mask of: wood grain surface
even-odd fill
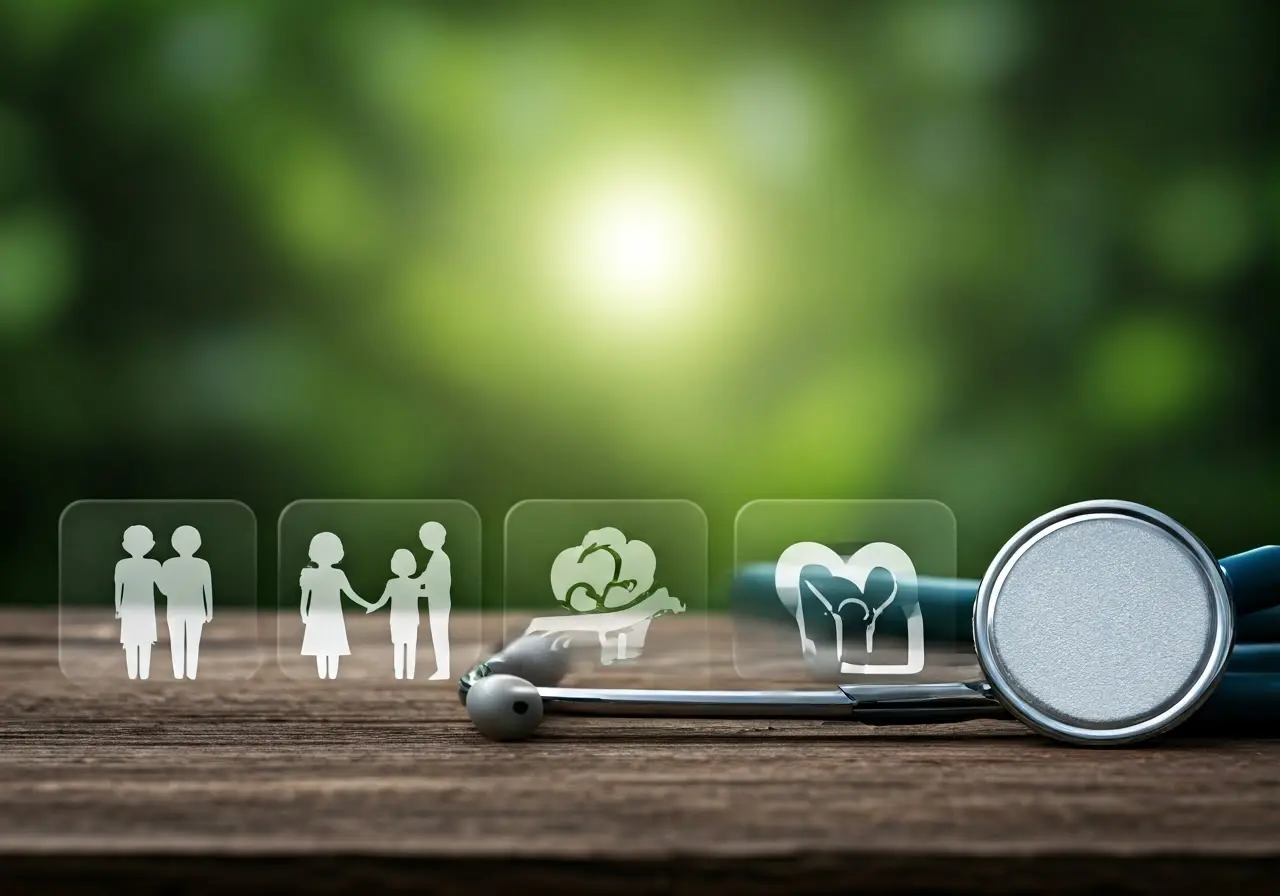
[[[118,884],[139,892],[336,892],[367,888],[446,893],[525,888],[614,892],[833,892],[856,888],[879,891],[1075,891],[1101,887],[1164,892],[1220,887],[1273,889],[1280,877],[1280,740],[1170,739],[1135,749],[1084,750],[1045,742],[1013,723],[981,722],[923,728],[873,728],[841,723],[549,719],[533,742],[489,744],[471,730],[452,684],[386,681],[372,673],[334,682],[309,680],[277,661],[275,617],[248,614],[221,622],[209,662],[261,659],[251,677],[174,682],[159,644],[150,682],[129,682],[112,666],[85,677],[83,652],[101,651],[102,628],[76,619],[64,623],[60,666],[57,614],[9,611],[0,622],[0,891],[100,891]],[[479,655],[502,630],[498,621],[461,617],[454,621],[462,654]],[[701,659],[723,622],[674,618]],[[724,645],[707,656],[710,682],[733,687],[731,652]],[[636,684],[700,686],[678,677],[679,663],[657,663]]]

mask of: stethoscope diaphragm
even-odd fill
[[[1222,569],[1192,533],[1150,508],[1124,502],[1100,501],[1067,506],[1033,521],[1010,540],[995,557],[981,583],[973,611],[974,642],[980,666],[992,689],[1013,715],[1043,734],[1077,743],[1125,743],[1173,729],[1205,700],[1224,671],[1232,643],[1233,613],[1228,582]]]

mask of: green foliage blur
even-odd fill
[[[958,518],[960,574],[978,576],[994,550],[1028,519],[1060,503],[1110,496],[1147,502],[1182,520],[1222,554],[1277,540],[1277,251],[1280,247],[1278,6],[1265,2],[833,2],[463,3],[0,0],[0,350],[5,602],[56,601],[58,512],[75,498],[241,498],[258,513],[264,601],[272,601],[275,517],[294,498],[463,498],[484,517],[486,587],[500,594],[502,517],[522,498],[691,498],[709,514],[713,577],[730,572],[734,512],[752,498],[935,498]],[[554,243],[571,197],[599,189],[639,158],[697,201],[703,234],[716,248],[697,279],[637,302],[573,279],[574,238]],[[596,224],[577,231],[584,257]]]

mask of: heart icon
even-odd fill
[[[850,664],[841,660],[840,671],[845,674],[907,675],[920,672],[924,665],[923,622],[917,597],[917,578],[913,564],[906,553],[896,546],[885,542],[866,544],[846,560],[826,545],[813,542],[802,542],[789,546],[778,559],[775,572],[775,588],[781,602],[796,618],[804,656],[811,661],[816,654],[816,645],[806,634],[801,599],[801,574],[805,567],[819,566],[828,570],[832,576],[852,583],[861,595],[866,596],[868,580],[875,569],[888,571],[893,579],[893,587],[886,599],[873,606],[855,596],[834,604],[810,582],[805,581],[806,593],[815,598],[834,621],[836,636],[836,656],[843,656],[844,619],[861,615],[865,624],[868,654],[873,652],[875,623],[881,614],[896,606],[901,609],[907,618],[908,654],[906,664]]]

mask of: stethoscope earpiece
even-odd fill
[[[536,730],[544,715],[543,701],[537,687],[525,679],[509,674],[495,673],[476,679],[469,687],[464,698],[468,716],[479,733],[492,741],[513,741],[526,739]]]

